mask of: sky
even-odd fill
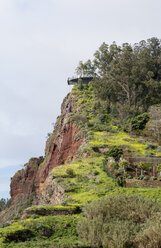
[[[60,107],[63,99],[71,89],[67,84],[67,78],[74,75],[76,67],[80,60],[86,61],[87,59],[92,58],[93,54],[103,42],[109,44],[114,41],[118,44],[125,42],[133,44],[142,40],[154,37],[161,38],[161,20],[160,16],[161,4],[161,0],[49,0],[0,0],[0,197],[9,197],[9,190],[10,178],[18,169],[22,169],[24,164],[32,157],[44,155],[45,145],[47,134],[53,130],[53,124],[60,113]]]

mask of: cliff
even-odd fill
[[[79,129],[70,120],[70,115],[75,111],[74,107],[75,97],[71,92],[64,100],[61,107],[61,116],[57,118],[57,121],[53,133],[50,134],[46,143],[45,153],[45,157],[34,158],[30,159],[25,168],[19,171],[12,177],[10,187],[10,192],[13,206],[25,198],[30,200],[37,204],[42,202],[49,203],[49,202],[56,203],[62,200],[63,196],[63,189],[57,185],[53,180],[52,185],[49,182],[51,178],[49,175],[51,170],[55,167],[64,164],[69,161],[73,160],[76,156],[78,148],[79,148],[83,141],[83,138],[78,139],[76,140],[74,139],[75,135],[79,133]],[[45,195],[49,195],[48,199]],[[50,184],[50,188],[48,185]]]

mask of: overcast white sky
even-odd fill
[[[67,85],[66,81],[68,76],[72,76],[79,60],[86,60],[91,57],[95,51],[104,41],[109,44],[114,40],[119,44],[126,42],[134,43],[152,37],[156,37],[161,38],[161,0],[48,0],[0,0],[0,176],[0,197],[8,196],[10,176],[32,157],[44,155],[45,142],[47,133],[52,131],[52,124],[60,113],[60,106],[63,99],[70,89]]]

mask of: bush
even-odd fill
[[[81,208],[79,204],[74,204],[70,205],[63,206],[59,205],[42,205],[34,206],[30,207],[25,210],[25,214],[28,216],[35,215],[39,216],[43,216],[54,215],[52,216],[61,215],[70,215],[74,214],[79,213]]]
[[[130,168],[130,164],[127,160],[123,160],[119,162],[119,167],[124,169],[127,170],[125,169]]]
[[[77,113],[71,117],[71,120],[77,123],[86,123],[87,121],[87,117]]]
[[[118,186],[122,187],[126,187],[126,181],[124,177],[122,176],[121,176],[117,178],[117,182]]]
[[[154,217],[150,220],[148,219],[144,226],[144,227],[143,231],[138,234],[135,240],[135,247],[140,248],[157,248],[161,247],[161,231],[160,233],[161,228],[160,215],[156,214],[156,216],[152,216]]]
[[[99,113],[97,116],[97,118],[100,122],[101,123],[103,124],[108,122],[109,121],[109,117],[107,113]]]
[[[114,247],[119,248],[150,247],[148,246],[138,246],[143,242],[141,237],[145,236],[146,229],[149,225],[146,225],[147,220],[151,221],[151,230],[153,226],[153,222],[151,219],[160,211],[160,207],[158,203],[144,197],[136,195],[127,196],[125,195],[121,195],[119,196],[112,196],[96,202],[91,203],[84,208],[84,212],[83,217],[80,221],[77,227],[79,238],[90,245],[90,247],[98,247],[109,248]],[[156,241],[160,240],[160,229],[158,228],[155,235]],[[158,232],[159,239],[157,239],[157,234]],[[156,247],[161,247],[159,246],[153,246]]]
[[[157,177],[153,176],[152,175],[151,180],[157,180]]]
[[[153,163],[151,162],[141,162],[143,166],[144,171],[142,172],[145,173],[147,172],[145,171],[151,171],[153,167]]]
[[[91,130],[96,131],[107,131],[108,128],[107,125],[103,124],[98,121],[95,121],[93,124],[93,128],[92,126]]]
[[[95,176],[99,175],[99,171],[95,170],[93,172],[94,176]]]
[[[113,157],[114,158],[116,162],[118,162],[120,158],[123,153],[123,149],[122,148],[117,146],[112,146],[114,147],[110,148],[110,150],[104,154],[108,157]]]
[[[128,175],[127,178],[128,179],[133,179],[133,176],[132,175]]]
[[[23,241],[23,242],[31,238],[31,237],[35,237],[34,236],[33,230],[32,232],[31,230],[20,225],[16,225],[12,228],[8,227],[7,226],[5,231],[5,229],[1,231],[0,232],[0,237],[4,237],[6,241],[10,241],[8,242],[14,241],[18,242],[19,241]]]
[[[136,178],[139,180],[143,180],[145,178],[143,177],[145,176],[141,175]]]
[[[70,177],[75,177],[75,173],[73,169],[69,168],[67,169],[66,170],[66,174]]]
[[[143,114],[137,116],[132,119],[131,122],[132,130],[143,130],[145,128],[146,124],[147,123],[149,119],[149,115],[147,113],[143,113]]]

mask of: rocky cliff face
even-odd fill
[[[57,120],[53,133],[49,137],[46,144],[45,155],[44,159],[40,158],[32,158],[28,163],[24,169],[19,171],[15,174],[11,180],[10,190],[12,200],[12,204],[15,205],[20,199],[26,195],[34,195],[33,199],[35,203],[45,203],[49,202],[54,203],[60,202],[63,198],[63,189],[55,183],[52,179],[52,175],[49,176],[51,170],[55,167],[74,159],[77,153],[78,148],[79,148],[83,141],[81,138],[76,140],[74,139],[75,135],[79,132],[79,129],[70,121],[69,116],[74,112],[74,108],[75,96],[69,93],[65,99],[64,99],[61,110],[61,116]],[[50,198],[46,195],[47,191]]]

